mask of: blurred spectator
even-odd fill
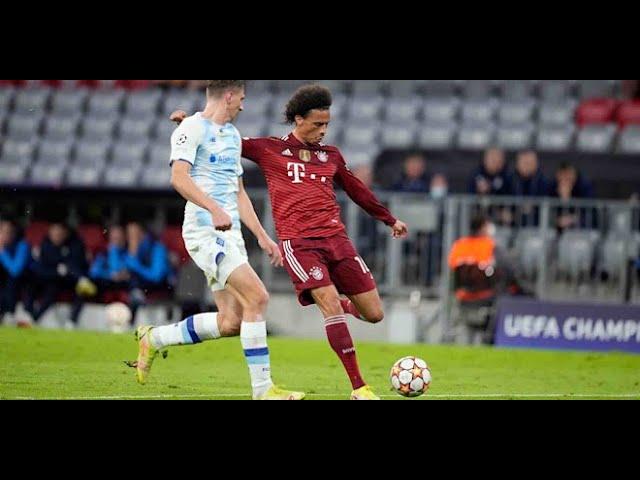
[[[107,252],[98,255],[91,266],[90,273],[90,277],[98,286],[101,292],[108,290],[129,290],[128,286],[131,276],[125,265],[126,261],[127,251],[126,238],[124,228],[119,225],[113,225],[108,230],[109,242]]]
[[[362,257],[368,265],[375,265],[375,260],[374,255],[379,245],[381,245],[381,239],[379,238],[377,220],[367,215],[358,215],[358,234],[356,242],[359,251]],[[353,174],[365,184],[369,189],[374,190],[379,188],[374,179],[373,168],[369,165],[361,165],[353,169]]]
[[[171,268],[168,249],[137,222],[130,222],[126,228],[127,252],[124,258],[124,265],[130,274],[129,285],[130,298],[129,305],[133,314],[132,322],[135,323],[135,315],[139,307],[147,303],[147,295],[151,293],[168,294],[176,283]]]
[[[433,200],[437,200],[444,199],[448,195],[449,191],[449,186],[447,177],[441,173],[436,173],[431,179],[429,190],[429,194]]]
[[[499,295],[522,295],[527,294],[516,278],[516,265],[500,247],[496,245],[494,238],[496,227],[487,216],[479,215],[471,221],[471,235],[455,242],[449,255],[449,266],[453,273],[455,297],[462,308],[467,308],[466,312],[473,312],[475,327],[484,330],[484,342],[492,345],[495,335],[495,314],[491,314],[478,320],[477,316],[480,307],[494,307],[495,301]]]
[[[513,177],[512,187],[512,191],[515,196],[530,197],[543,197],[548,195],[549,191],[549,183],[541,171],[538,158],[537,153],[533,151],[523,151],[518,154],[515,173]]]
[[[41,246],[38,256],[32,264],[32,270],[33,288],[29,289],[25,307],[36,323],[56,301],[58,295],[66,291],[72,291],[72,304],[71,322],[76,326],[84,303],[84,297],[89,297],[95,295],[97,287],[86,277],[87,271],[87,266],[85,246],[77,234],[70,230],[68,226],[62,223],[53,223],[50,227],[48,233]]]
[[[429,193],[429,178],[426,171],[426,161],[425,157],[419,154],[412,154],[405,159],[404,163],[403,178],[395,184],[393,185],[392,190],[399,192],[416,193]]]
[[[3,323],[3,319],[4,315],[14,315],[19,296],[23,287],[24,282],[30,260],[31,259],[29,246],[23,237],[16,224],[10,220],[5,219],[0,221],[0,324]]]
[[[555,179],[550,188],[551,196],[567,202],[573,199],[589,199],[594,197],[593,185],[580,174],[575,166],[564,162],[557,171]],[[556,210],[556,226],[559,231],[578,226],[584,227],[595,228],[597,222],[595,217],[596,213],[593,209],[587,209],[581,208],[577,210],[575,207],[558,207]]]
[[[473,194],[482,195],[508,195],[512,194],[511,187],[511,177],[508,171],[506,164],[504,151],[498,148],[490,148],[485,152],[482,164],[473,175],[469,184],[469,192]]]

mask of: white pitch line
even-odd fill
[[[487,393],[483,394],[428,394],[423,398],[441,398],[454,399],[477,398],[636,398],[640,399],[640,393],[632,394],[574,394],[556,393],[534,394],[492,393]],[[216,399],[214,398],[250,397],[250,395],[238,393],[239,394],[202,394],[184,395],[180,394],[176,395],[167,394],[161,395],[140,395],[118,396],[96,396],[74,397],[20,397],[6,398],[9,400],[114,400],[159,399],[188,399],[205,398]],[[336,397],[336,394],[307,394],[308,397]],[[398,395],[379,395],[383,398],[393,398],[398,397]]]

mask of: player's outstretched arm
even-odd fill
[[[271,265],[278,267],[283,267],[283,259],[279,247],[271,238],[265,230],[258,218],[250,198],[245,190],[242,178],[239,181],[239,191],[238,204],[240,219],[255,236],[258,240],[260,246],[265,253],[269,256]]]
[[[205,209],[211,213],[213,224],[216,230],[225,231],[232,229],[232,219],[217,203],[203,192],[195,183],[190,176],[191,164],[184,161],[174,161],[172,168],[172,172],[171,183],[175,190],[187,200]]]
[[[344,162],[342,162],[335,177],[336,183],[342,187],[350,198],[370,215],[390,227],[394,238],[406,238],[408,235],[408,226],[400,220],[396,219],[388,209],[384,206],[370,189],[349,170]]]

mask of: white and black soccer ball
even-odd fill
[[[129,307],[122,303],[112,303],[107,306],[105,311],[108,325],[111,332],[116,333],[124,333],[128,330],[132,317],[132,313]]]
[[[401,359],[396,362],[391,370],[390,379],[393,389],[400,395],[411,398],[418,397],[422,395],[428,391],[432,380],[430,368],[424,360],[413,356],[409,356]]]

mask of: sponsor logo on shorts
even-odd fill
[[[316,280],[319,281],[323,280],[324,276],[323,272],[322,271],[319,267],[314,267],[310,270],[309,274]]]

